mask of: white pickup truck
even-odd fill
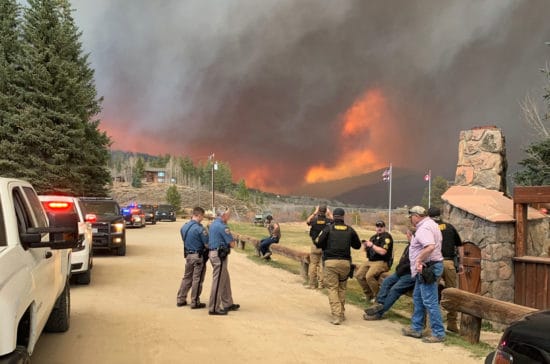
[[[70,307],[70,290],[69,283],[71,262],[70,257],[71,249],[77,245],[79,236],[78,232],[77,217],[74,213],[57,214],[46,213],[33,187],[27,182],[15,179],[0,178],[0,363],[29,363],[31,354],[42,331],[63,332],[69,329]]]

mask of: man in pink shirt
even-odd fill
[[[409,256],[411,267],[411,275],[415,282],[415,287],[413,293],[413,301],[414,309],[411,320],[411,327],[403,329],[403,335],[421,339],[424,326],[424,314],[428,312],[432,333],[432,337],[426,337],[422,340],[427,343],[436,343],[445,341],[445,332],[438,300],[438,291],[437,282],[443,271],[443,258],[441,250],[442,244],[442,235],[437,223],[428,217],[425,209],[420,206],[414,206],[409,211],[409,217],[416,230],[415,234],[411,241],[409,252]]]

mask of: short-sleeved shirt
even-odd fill
[[[382,233],[373,235],[370,240],[373,244],[382,248],[386,250],[386,254],[382,255],[377,253],[374,249],[366,249],[367,258],[371,261],[382,261],[389,262],[393,254],[393,238],[391,234],[387,232]]]
[[[411,276],[413,277],[417,275],[416,264],[417,258],[425,247],[429,245],[435,244],[435,248],[427,259],[426,261],[443,261],[443,258],[441,250],[442,244],[442,235],[440,230],[438,224],[429,217],[426,217],[417,223],[416,227],[416,231],[411,241],[409,252],[409,256],[411,268]]]
[[[454,226],[449,223],[444,222],[440,220],[435,220],[438,225],[443,237],[442,244],[442,254],[445,259],[453,259],[456,255],[456,248],[457,248],[463,245],[462,241],[457,231]]]
[[[209,233],[209,238],[208,245],[209,249],[218,249],[221,245],[228,246],[234,239],[231,233],[229,228],[220,218],[216,218],[210,226]]]
[[[201,224],[194,220],[190,220],[190,221],[183,225],[180,231],[181,236],[184,243],[184,249],[188,251],[194,251],[198,252],[203,250],[208,242],[208,234],[205,228]]]

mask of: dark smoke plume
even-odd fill
[[[543,77],[539,71],[550,57],[550,48],[544,45],[550,38],[550,2],[540,0],[368,1],[265,0],[205,1],[73,0],[76,21],[83,33],[84,49],[90,53],[99,93],[105,97],[101,126],[114,137],[114,148],[157,154],[188,155],[197,160],[204,159],[214,151],[216,158],[230,163],[236,179],[245,178],[248,185],[284,192],[303,183],[310,167],[320,165],[338,169],[350,151],[369,150],[375,161],[364,164],[358,175],[388,164],[421,170],[431,169],[433,174],[453,178],[457,159],[457,146],[459,131],[482,125],[495,125],[502,128],[507,141],[509,164],[513,168],[522,157],[521,150],[533,138],[522,119],[519,103],[529,93],[536,97],[542,93]],[[384,96],[386,113],[353,138],[341,138],[343,119],[355,103],[372,89]]]

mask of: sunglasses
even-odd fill
[[[377,224],[374,226],[379,227],[385,227],[385,225],[383,224]]]

